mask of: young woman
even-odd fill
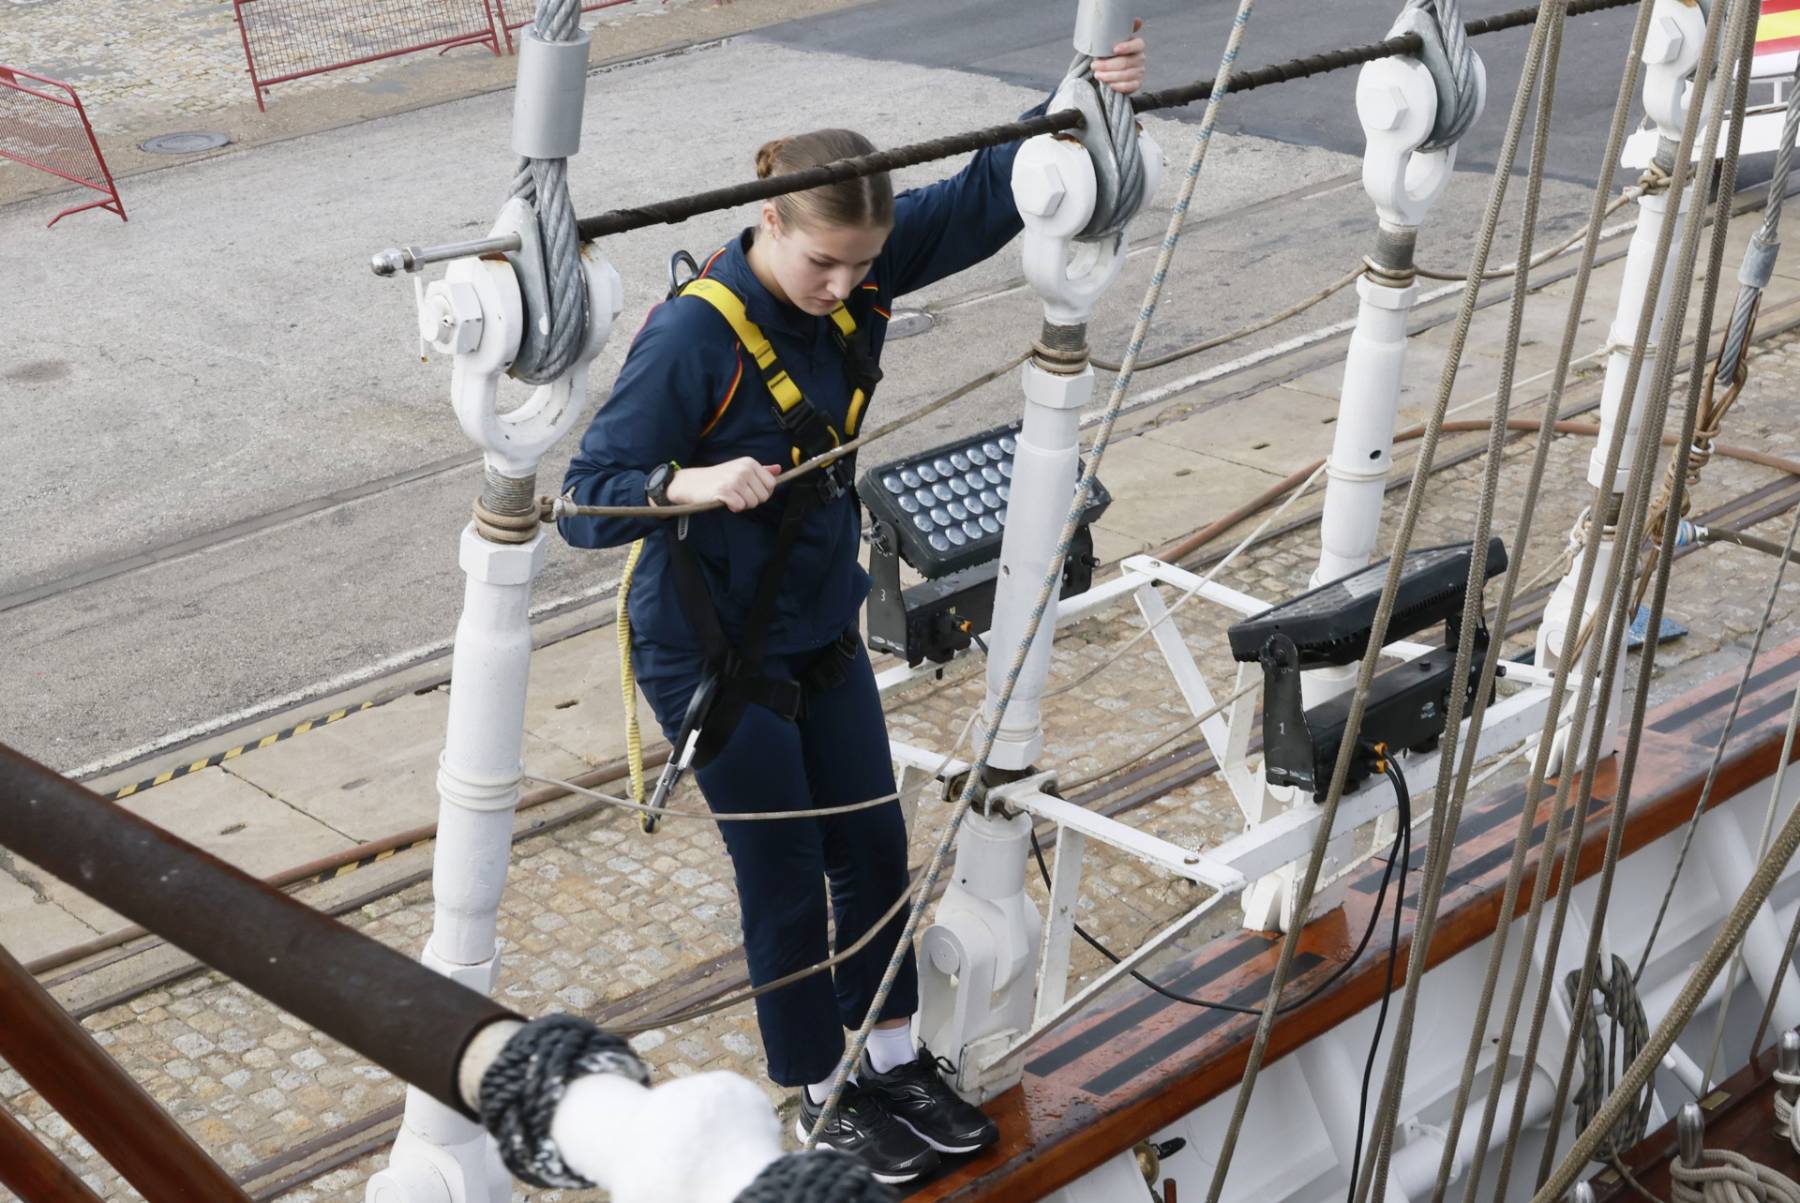
[[[858,561],[860,520],[844,464],[777,489],[780,472],[855,434],[880,374],[877,367],[892,301],[996,254],[1022,229],[1009,184],[1016,144],[981,152],[955,177],[895,197],[885,174],[790,194],[762,204],[758,222],[707,258],[697,281],[651,312],[566,474],[563,490],[581,505],[722,505],[683,520],[565,517],[559,528],[570,544],[593,549],[644,540],[629,601],[637,679],[671,742],[682,736],[691,707],[701,722],[696,782],[715,813],[836,808],[895,792],[882,707],[856,622],[869,582]],[[847,814],[720,825],[734,867],[752,983],[767,983],[827,959],[827,908],[842,947],[870,931],[907,885],[907,838],[898,802]],[[912,1040],[917,978],[910,952],[823,1143],[862,1155],[885,1182],[904,1182],[936,1168],[939,1153],[969,1153],[998,1139],[994,1124],[945,1085],[935,1058]],[[801,1091],[798,1128],[812,1127],[844,1051],[843,1031],[861,1026],[905,922],[902,909],[858,955],[756,1000],[770,1078]],[[827,129],[767,143],[755,158],[760,178],[873,151],[859,133]],[[1094,65],[1095,78],[1125,94],[1142,83],[1144,45],[1136,36]]]

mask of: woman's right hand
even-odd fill
[[[670,479],[666,492],[670,504],[685,505],[719,503],[732,512],[739,512],[756,507],[769,500],[774,491],[776,478],[781,470],[780,465],[764,465],[751,457],[742,457],[719,465],[678,469]]]

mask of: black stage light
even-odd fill
[[[868,617],[869,644],[917,664],[926,659],[942,664],[970,645],[975,634],[989,626],[1002,537],[1011,498],[1012,466],[1020,425],[1014,423],[870,469],[860,477],[859,494],[871,516],[871,588]],[[1110,493],[1096,480],[1064,570],[1062,597],[1087,590],[1096,564],[1089,527],[1110,505]],[[923,584],[904,590],[900,582],[900,558],[926,578]]]

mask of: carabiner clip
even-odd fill
[[[652,809],[648,812],[640,812],[640,825],[645,834],[655,834],[659,821],[658,816],[652,812],[666,809],[668,800],[681,777],[692,764],[706,718],[718,693],[720,675],[710,671],[703,679],[691,698],[669,758],[665,763],[647,805]]]
[[[700,268],[693,256],[685,250],[678,250],[672,255],[669,263],[668,274],[670,287],[666,299],[674,299],[686,285],[699,277]],[[677,270],[682,264],[688,268],[688,275],[684,280],[678,276]]]

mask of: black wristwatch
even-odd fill
[[[668,487],[679,466],[671,461],[656,465],[646,476],[645,489],[646,496],[651,504],[661,507],[670,504],[667,494]]]

